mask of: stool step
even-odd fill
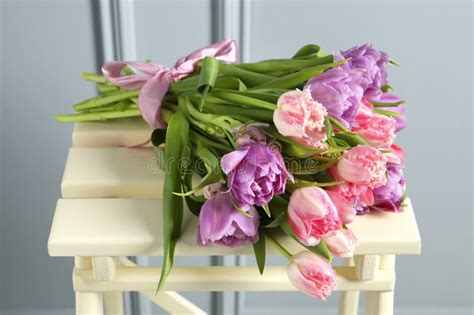
[[[203,266],[195,267],[189,267],[175,266],[168,277],[163,291],[294,291],[298,290],[290,283],[287,275],[286,266],[270,266],[266,268],[264,274],[260,275],[256,267],[207,267]],[[92,271],[75,269],[73,275],[75,291],[144,291],[155,291],[161,268],[159,267],[119,267],[114,279],[110,281],[100,281],[94,280]],[[389,291],[393,290],[395,281],[395,274],[393,270],[378,270],[373,280],[360,282],[357,278],[353,267],[335,267],[337,274],[337,291]]]
[[[58,201],[53,221],[48,244],[49,253],[53,256],[157,256],[162,255],[162,203],[161,199],[139,198],[106,198],[102,199],[62,199]],[[358,217],[350,226],[359,239],[359,244],[355,255],[418,254],[420,250],[420,239],[414,215],[410,203],[403,213],[375,213],[369,216]],[[196,240],[197,218],[188,211],[185,211],[182,236],[176,247],[176,255],[189,256],[230,255],[253,255],[253,250],[251,246],[234,249],[230,248],[196,246]],[[291,252],[296,253],[304,248],[287,237],[281,236],[280,240]],[[273,247],[269,246],[268,254],[275,254]]]

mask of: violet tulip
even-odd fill
[[[231,247],[236,247],[248,244],[255,243],[258,239],[258,230],[259,220],[257,210],[252,206],[248,206],[243,210],[249,215],[247,216],[235,209],[231,200],[231,196],[227,193],[219,193],[210,197],[204,204],[201,209],[199,217],[197,241],[198,245],[213,245],[213,244]]]
[[[342,224],[337,211],[336,207],[331,199],[324,189],[317,187],[303,187],[297,189],[291,194],[288,209],[288,221],[295,235],[301,243],[307,246],[313,246],[318,244],[323,237],[333,235],[335,231],[341,228]]]
[[[221,166],[223,171],[228,177],[228,186],[233,198],[240,207],[248,205],[254,205],[261,206],[266,204],[276,195],[282,194],[285,190],[287,177],[293,181],[293,177],[286,168],[281,154],[276,148],[260,143],[253,142],[249,144],[241,147],[237,150],[224,155],[221,160]]]
[[[298,90],[289,91],[280,96],[277,103],[278,108],[274,111],[273,119],[275,126],[279,133],[295,141],[306,146],[320,148],[326,146],[322,143],[327,137],[324,122],[327,111],[323,106],[312,98],[308,89],[302,91]]]
[[[318,255],[308,251],[303,251],[291,257],[287,270],[288,277],[291,283],[300,291],[310,296],[320,300],[325,300],[332,292],[335,288],[336,284],[336,273],[327,260]]]
[[[379,187],[383,185],[387,182],[386,175],[386,170],[387,158],[378,149],[365,145],[359,145],[344,152],[337,165],[338,174],[345,180],[357,184],[365,185],[371,188]]]
[[[373,190],[374,196],[374,203],[371,207],[378,210],[386,211],[397,212],[404,210],[401,205],[403,200],[403,196],[405,187],[405,178],[403,174],[401,165],[399,165],[392,163],[387,163],[387,181],[386,185],[377,188]]]
[[[346,64],[341,66],[327,70],[327,71],[310,79],[304,89],[309,89],[314,100],[322,104],[326,109],[330,116],[337,120],[347,128],[351,126],[363,95],[363,89],[360,85],[362,71],[356,70],[348,69]]]
[[[345,51],[342,51],[334,54],[334,60],[337,61],[345,59],[349,59],[347,63],[350,69],[361,69],[363,72],[361,83],[364,89],[364,97],[365,97],[371,100],[378,100],[382,92],[381,88],[386,85],[388,81],[386,68],[389,61],[389,57],[386,53],[373,48],[370,42],[362,45],[351,48]]]
[[[334,256],[339,257],[348,258],[353,256],[354,251],[358,244],[358,240],[351,230],[343,228],[336,232],[333,236],[325,237],[324,240],[327,246],[330,251]]]

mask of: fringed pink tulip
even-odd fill
[[[354,251],[358,244],[358,240],[351,230],[346,229],[342,228],[336,232],[333,236],[326,237],[324,240],[327,246],[333,256],[347,258],[354,256]]]
[[[302,251],[290,259],[287,271],[289,280],[298,290],[310,296],[320,300],[325,300],[332,292],[335,288],[336,284],[336,273],[329,263],[323,258],[309,251]]]
[[[291,195],[288,207],[288,217],[289,223],[294,233],[301,243],[307,246],[313,246],[318,244],[323,237],[331,235],[342,226],[336,207],[326,192],[326,191],[318,187],[302,187],[294,191]]]
[[[387,159],[384,154],[375,148],[364,145],[360,145],[344,152],[337,165],[337,170],[342,179],[357,184],[365,185],[371,188],[379,187],[386,184],[387,180],[386,175],[386,169]]]
[[[339,217],[343,225],[344,224],[348,224],[352,222],[355,217],[356,213],[356,211],[351,201],[350,201],[340,193],[336,191],[330,190],[326,190],[327,193],[333,202],[336,207],[338,214]]]
[[[278,108],[274,111],[273,119],[274,123],[280,134],[290,138],[295,141],[306,146],[320,148],[326,146],[322,143],[327,137],[324,124],[324,120],[327,113],[326,109],[318,102],[314,100],[308,90],[295,90],[284,93],[280,96],[277,103]]]

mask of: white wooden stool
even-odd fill
[[[102,123],[76,123],[73,135],[73,146],[69,152],[61,188],[63,198],[58,201],[51,229],[48,245],[50,256],[75,256],[75,266],[73,272],[73,286],[76,293],[76,314],[123,314],[122,291],[137,291],[173,314],[206,314],[202,310],[173,291],[291,291],[296,290],[286,276],[286,266],[267,266],[263,275],[259,274],[256,267],[222,266],[198,266],[175,267],[169,276],[163,292],[154,293],[160,273],[160,267],[137,266],[125,257],[130,256],[162,256],[162,227],[161,222],[163,173],[157,167],[152,148],[127,148],[147,140],[151,131],[139,118]],[[420,254],[421,242],[412,208],[409,202],[403,213],[374,213],[356,218],[350,227],[358,237],[360,244],[349,266],[337,267],[337,290],[344,292],[340,307],[340,314],[349,315],[357,313],[359,292],[366,291],[365,314],[393,314],[395,275],[395,254]],[[183,223],[183,234],[176,247],[176,256],[250,255],[254,252],[250,246],[237,249],[196,246],[197,219],[186,210]],[[303,249],[300,245],[282,235],[278,238],[293,254]],[[270,245],[267,250],[269,255],[276,253]]]

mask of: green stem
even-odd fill
[[[101,75],[90,73],[83,72],[82,74],[81,72],[81,76],[84,80],[91,81],[101,83],[106,83],[106,78],[102,75]]]
[[[93,108],[98,107],[112,103],[125,99],[131,98],[140,94],[140,90],[131,90],[133,91],[128,91],[115,94],[107,96],[101,96],[95,97],[83,102],[76,104],[73,106],[76,111],[81,111]]]
[[[101,121],[109,119],[113,119],[131,117],[141,116],[141,115],[138,109],[128,109],[130,110],[118,111],[96,112],[89,113],[85,113],[66,115],[57,115],[55,119],[59,122],[71,122],[94,121]]]
[[[266,233],[265,235],[266,237],[279,252],[289,260],[293,255],[286,249],[276,240],[274,236],[269,233]]]
[[[329,116],[327,116],[332,124],[335,126],[341,131],[347,132],[349,130],[337,120]]]

